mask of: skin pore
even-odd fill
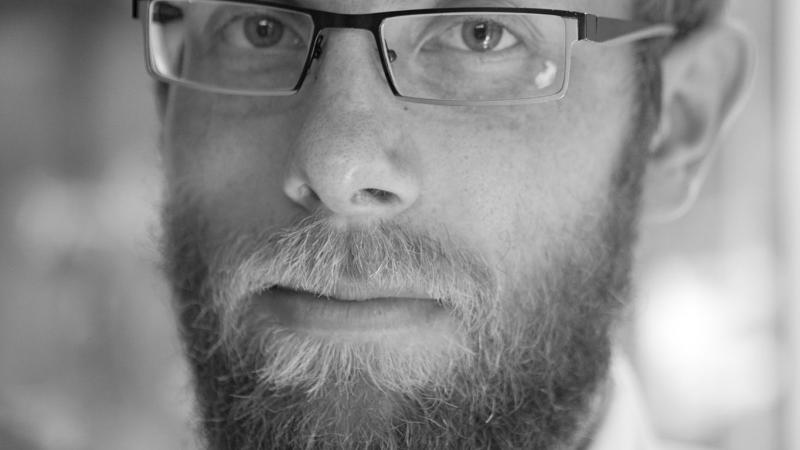
[[[330,30],[324,51],[298,94],[287,97],[236,97],[174,87],[165,100],[163,144],[168,188],[164,213],[166,262],[176,294],[187,351],[194,368],[204,435],[210,448],[577,448],[601,411],[613,324],[625,305],[643,162],[654,124],[641,119],[634,46],[607,47],[583,42],[574,47],[569,91],[564,99],[543,104],[494,107],[448,107],[414,104],[396,99],[388,88],[371,36],[359,30]],[[400,305],[424,323],[364,330],[315,329],[313,320],[300,326],[286,317],[303,317],[303,309],[281,299],[281,290],[302,290],[336,298],[363,299],[391,296],[419,298],[425,306]],[[615,17],[630,16],[629,4],[611,0],[537,1],[535,6],[577,10]],[[396,2],[327,1],[310,4],[346,14],[398,8]],[[403,8],[433,6],[420,0]]]

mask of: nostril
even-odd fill
[[[312,204],[317,205],[321,203],[321,199],[320,198],[314,190],[309,187],[306,187],[306,191],[304,196],[309,203]]]
[[[362,189],[353,195],[352,201],[356,204],[367,204],[371,203],[388,204],[400,203],[400,198],[395,194],[385,190],[374,188],[365,188],[367,189]]]
[[[377,199],[384,200],[391,200],[392,197],[396,196],[390,192],[384,190],[372,188],[368,188],[363,190],[367,194]]]

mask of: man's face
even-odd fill
[[[609,329],[625,294],[638,191],[637,152],[645,152],[647,133],[638,117],[640,93],[632,47],[578,43],[573,50],[569,91],[564,99],[533,105],[457,107],[409,103],[394,97],[386,83],[372,36],[362,30],[329,30],[321,59],[316,60],[299,94],[286,97],[225,96],[173,86],[168,95],[163,137],[169,197],[164,211],[168,265],[178,297],[187,348],[194,366],[206,436],[215,447],[354,446],[356,442],[387,446],[476,448],[488,446],[543,448],[570,443],[591,420],[609,359]],[[513,5],[584,11],[615,17],[630,17],[630,5],[619,0],[524,0]],[[309,1],[307,6],[345,14],[439,6],[433,1],[341,1]],[[451,2],[457,6],[478,6],[481,2]]]

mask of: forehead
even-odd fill
[[[627,16],[634,0],[282,0],[288,3],[293,3],[313,8],[343,13],[362,13],[392,10],[445,7],[474,6],[486,6],[540,8],[570,10],[585,12],[601,15],[608,15],[623,18]]]

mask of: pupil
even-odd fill
[[[471,50],[484,52],[492,49],[496,47],[500,41],[503,35],[504,28],[495,22],[491,21],[473,21],[465,24],[462,33],[463,40]]]
[[[260,47],[267,47],[275,45],[279,43],[283,35],[283,24],[268,17],[263,17],[247,18],[245,25],[245,34],[248,40],[253,46]]]
[[[488,33],[488,28],[486,23],[476,24],[474,31],[474,36],[477,41],[484,43],[487,41]]]
[[[258,22],[258,33],[260,37],[267,37],[274,32],[273,24],[266,20],[267,19],[263,19]]]

